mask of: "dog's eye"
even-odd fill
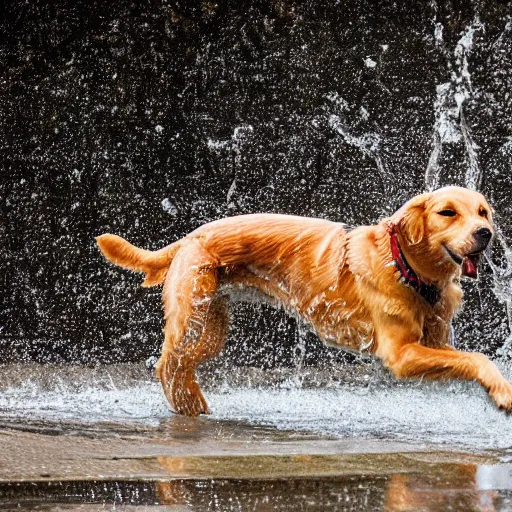
[[[449,209],[445,209],[438,212],[438,214],[444,216],[449,217],[453,217],[457,215],[457,213],[453,210]]]
[[[479,211],[479,215],[486,218],[488,215],[488,213],[486,209],[482,208]]]

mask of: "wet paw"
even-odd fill
[[[508,412],[512,412],[512,384],[505,380],[503,380],[490,387],[489,393],[492,398],[493,398],[498,408],[504,410]]]
[[[189,416],[197,416],[201,414],[210,414],[209,408],[196,380],[192,371],[176,371],[171,380],[171,386],[170,393],[166,394],[172,406],[177,414],[181,414]]]
[[[211,414],[206,401],[202,395],[200,396],[191,396],[180,400],[178,405],[175,406],[175,412],[178,414],[182,414],[188,416],[197,416],[201,414]]]

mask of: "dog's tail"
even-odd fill
[[[119,236],[107,233],[97,237],[96,240],[101,251],[106,258],[113,263],[120,266],[131,270],[145,273],[145,279],[142,286],[147,287],[154,286],[162,283],[174,256],[180,245],[179,241],[175,243],[156,251],[151,251],[138,248],[134,246]]]

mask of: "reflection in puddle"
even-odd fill
[[[478,489],[495,489],[512,490],[512,464],[502,464],[500,465],[482,465],[478,466],[476,474],[476,480]]]
[[[479,487],[476,475],[478,468],[472,464],[461,464],[453,467],[451,473],[442,476],[426,475],[404,475],[396,474],[391,477],[387,484],[385,504],[384,510],[397,511],[444,511],[448,510],[490,512],[500,510],[511,502],[512,493],[489,489],[484,490]]]
[[[492,512],[512,510],[511,464],[490,465],[470,463],[434,462],[429,454],[364,454],[320,456],[308,455],[229,457],[157,457],[158,464],[170,474],[206,474],[207,478],[173,478],[169,480],[131,480],[27,482],[0,482],[0,509],[34,510],[89,510],[88,505],[101,505],[101,510],[123,510],[218,511],[335,511],[442,512],[450,510],[470,512]],[[220,475],[237,475],[226,479]]]
[[[72,505],[81,503],[102,504],[102,510],[124,510],[134,508],[150,507],[156,510],[165,505],[165,510],[224,511],[261,511],[282,510],[343,511],[347,510],[384,511],[414,511],[439,512],[448,510],[484,512],[512,510],[512,494],[509,480],[504,490],[499,485],[494,489],[482,489],[479,484],[481,468],[471,464],[461,464],[456,467],[446,468],[439,474],[436,467],[433,474],[399,474],[370,476],[360,475],[315,479],[209,480],[176,480],[164,482],[111,481],[105,482],[52,482],[0,484],[0,509],[35,510],[73,510]]]

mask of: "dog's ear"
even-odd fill
[[[407,241],[411,245],[417,245],[423,240],[425,233],[425,214],[424,216],[427,201],[431,194],[422,194],[415,197],[408,202],[393,216],[395,225],[400,233]]]

